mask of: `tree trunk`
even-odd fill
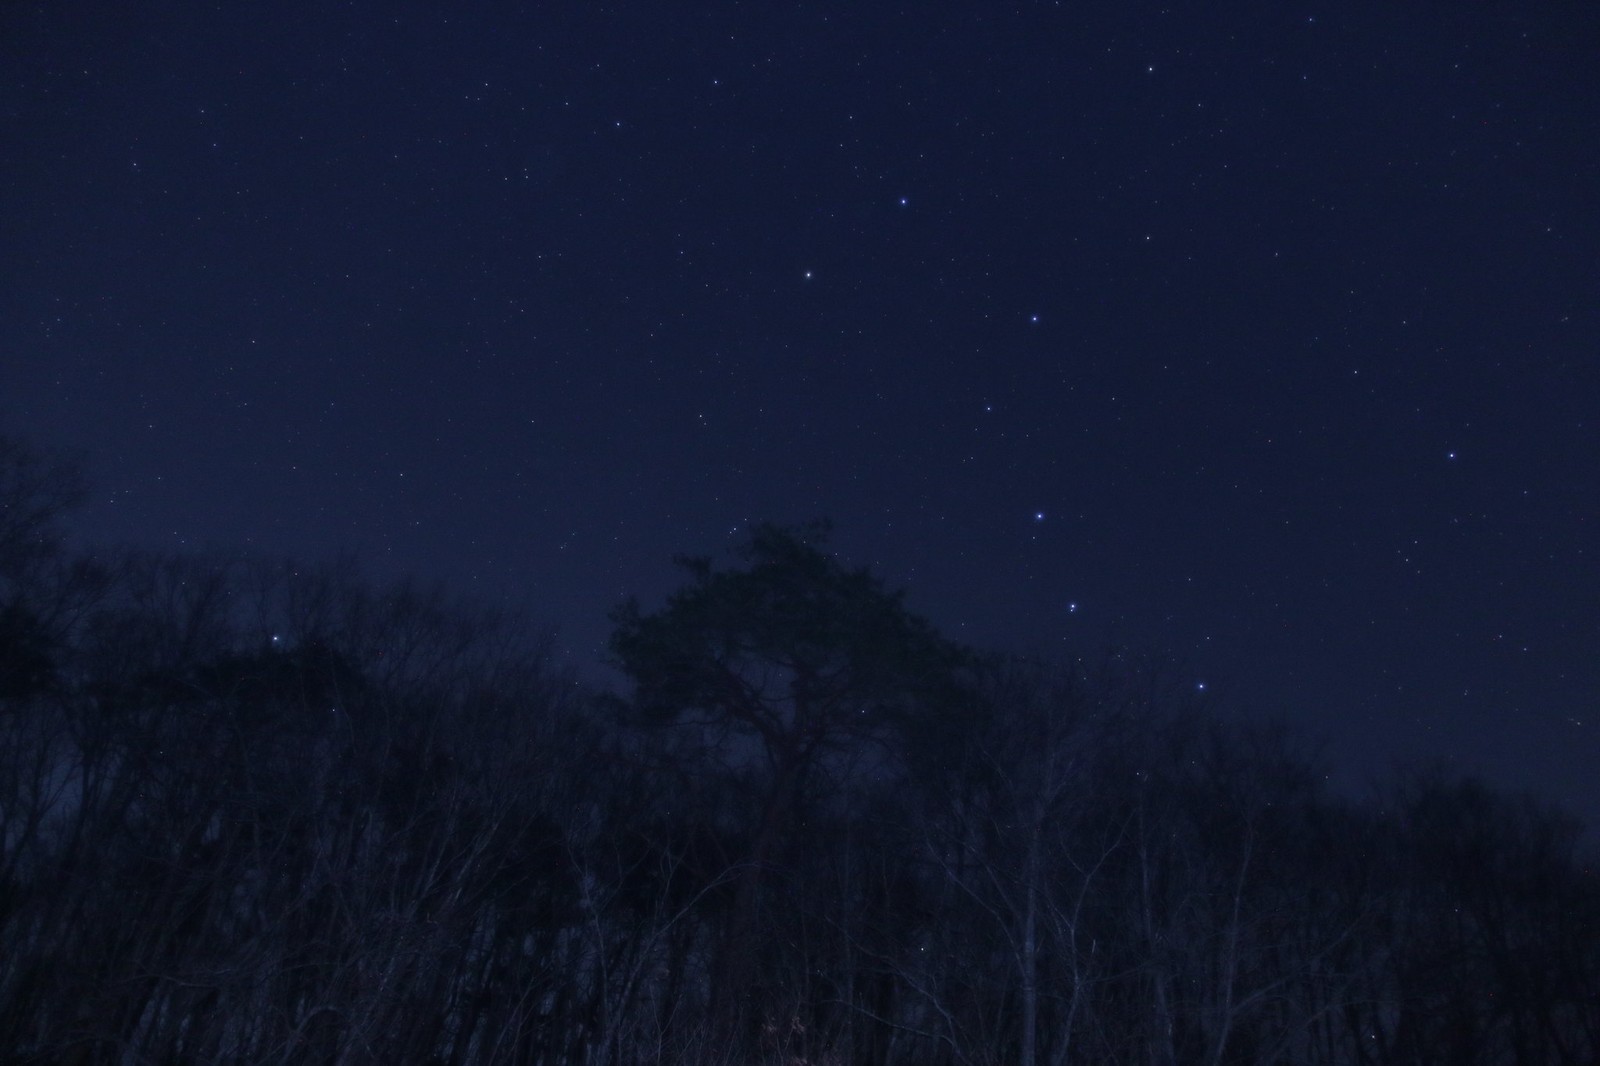
[[[796,789],[804,771],[804,759],[797,753],[786,753],[782,758],[764,806],[760,828],[750,854],[736,881],[733,903],[723,935],[713,989],[713,1033],[731,1049],[742,1048],[750,1033],[748,1026],[754,1019],[754,991],[758,977],[759,937],[757,918],[765,875],[792,818]]]

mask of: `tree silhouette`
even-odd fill
[[[75,468],[0,438],[0,1046],[15,1063],[329,1063],[726,1066],[1172,1064],[1592,1064],[1600,1060],[1600,891],[1591,839],[1563,813],[1443,770],[1405,776],[1369,804],[1324,789],[1324,770],[1289,736],[1192,705],[1192,685],[1160,664],[1112,649],[1101,662],[1041,663],[976,654],[945,639],[867,571],[846,567],[825,549],[825,527],[755,527],[730,565],[684,559],[688,581],[655,612],[619,607],[611,650],[634,686],[628,701],[584,686],[519,619],[413,581],[371,584],[349,558],[324,566],[136,553],[75,554],[55,532],[80,483]]]
[[[760,949],[755,930],[764,875],[779,858],[810,780],[833,759],[872,749],[885,766],[896,764],[908,750],[928,748],[927,735],[956,725],[960,710],[972,710],[961,675],[975,661],[970,651],[945,639],[865,569],[848,569],[823,549],[826,525],[786,528],[765,523],[755,527],[740,552],[744,567],[721,571],[705,558],[679,559],[691,579],[658,613],[646,614],[631,600],[613,613],[616,628],[609,647],[634,685],[634,707],[643,723],[686,723],[716,738],[732,764],[759,760],[764,772],[756,803],[759,812],[725,931],[713,991],[719,1017],[728,1025],[758,1021],[751,997]]]

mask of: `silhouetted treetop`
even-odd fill
[[[828,528],[821,523],[791,528],[768,524],[756,526],[737,553],[745,566],[720,570],[707,558],[679,558],[690,579],[658,612],[645,614],[634,600],[613,611],[612,653],[635,685],[636,708],[646,721],[665,722],[693,716],[742,726],[759,734],[773,751],[795,745],[808,749],[848,735],[908,724],[915,710],[947,705],[958,688],[958,674],[976,658],[905,607],[902,593],[890,591],[865,568],[850,569],[823,548]]]
[[[82,500],[85,491],[81,464],[74,460],[44,453],[15,438],[0,434],[0,578],[15,580],[17,571],[39,555],[51,553],[56,547],[55,523]]]

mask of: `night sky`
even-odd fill
[[[414,572],[472,596],[529,605],[596,680],[612,604],[632,592],[650,606],[679,582],[674,553],[722,554],[750,521],[831,518],[840,555],[873,567],[948,635],[988,648],[1088,657],[1116,641],[1176,659],[1227,708],[1282,714],[1327,741],[1348,781],[1383,773],[1397,760],[1442,759],[1600,817],[1600,22],[1585,3],[927,4],[830,3],[384,5],[287,3],[9,4],[0,15],[0,431],[87,455],[95,492],[73,527],[81,542],[323,558],[349,550],[379,579]]]

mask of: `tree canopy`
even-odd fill
[[[818,523],[799,527],[756,525],[738,551],[743,567],[721,570],[703,556],[678,559],[690,579],[658,612],[644,613],[632,599],[614,612],[611,650],[635,687],[635,707],[644,721],[657,724],[690,719],[757,735],[774,761],[806,758],[853,740],[889,741],[921,729],[955,726],[953,715],[972,708],[962,677],[978,660],[970,650],[941,636],[926,620],[906,609],[903,592],[890,591],[867,568],[848,568],[825,549],[828,526]]]

